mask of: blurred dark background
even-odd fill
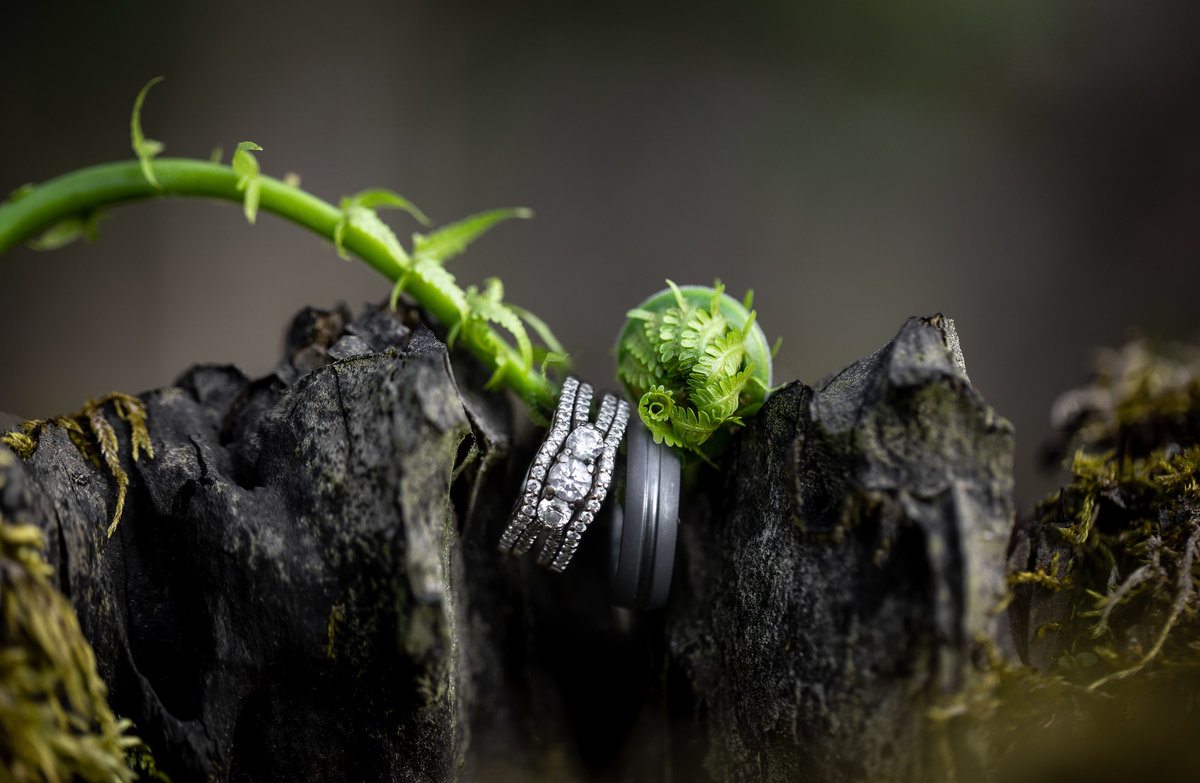
[[[10,3],[0,23],[0,191],[95,163],[130,157],[127,120],[134,96],[147,79],[163,74],[143,113],[146,133],[166,143],[166,154],[206,157],[214,146],[254,140],[265,173],[298,172],[306,189],[330,201],[370,186],[393,187],[441,222],[494,206],[532,206],[536,221],[503,225],[451,266],[463,284],[501,275],[510,301],[528,306],[552,324],[585,375],[603,383],[612,377],[611,345],[627,309],[671,280],[703,284],[719,275],[736,296],[751,287],[768,337],[784,336],[775,379],[814,382],[889,340],[907,316],[943,312],[956,318],[971,378],[990,403],[1018,427],[1017,498],[1026,509],[1054,483],[1035,469],[1053,397],[1085,378],[1092,347],[1117,343],[1133,328],[1169,339],[1195,336],[1200,223],[1200,5],[1192,0],[1019,0],[1010,3],[792,1],[580,4],[533,2],[456,4],[432,2],[246,3]],[[276,362],[283,326],[297,308],[382,300],[389,286],[364,264],[340,262],[329,245],[268,215],[250,228],[236,206],[174,201],[118,207],[101,226],[101,241],[45,254],[17,249],[0,261],[0,327],[4,331],[0,410],[30,418],[75,410],[87,396],[160,387],[195,361],[233,362],[258,375]],[[401,237],[413,227],[397,217]]]

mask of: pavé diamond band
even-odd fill
[[[585,532],[603,503],[612,481],[617,449],[624,434],[629,414],[629,403],[610,394],[603,395],[595,422],[589,421],[593,391],[590,385],[569,376],[565,381],[548,433],[527,473],[516,507],[499,543],[500,550],[523,556],[541,536],[543,541],[537,562],[561,573],[570,563]]]

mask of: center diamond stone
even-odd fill
[[[565,501],[559,498],[542,500],[538,508],[538,518],[546,527],[557,529],[566,525],[572,514]]]
[[[598,430],[590,425],[584,425],[571,432],[566,441],[566,447],[575,459],[590,460],[599,455],[602,450],[604,442]]]
[[[567,502],[573,502],[583,497],[590,491],[593,479],[586,463],[576,459],[570,459],[556,463],[552,466],[547,477],[546,484],[547,488],[552,488],[555,496]]]

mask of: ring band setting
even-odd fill
[[[590,385],[569,376],[564,382],[550,428],[527,473],[515,509],[499,542],[499,550],[524,555],[539,538],[544,539],[536,562],[557,572],[565,570],[577,550],[582,537],[602,505],[612,482],[617,449],[624,435],[630,411],[629,403],[610,394],[603,394],[595,422],[589,421],[593,392]]]
[[[680,504],[681,466],[679,455],[663,443],[655,444],[649,431],[639,421],[635,421],[629,432],[627,445],[624,506],[613,502],[611,510],[612,526],[611,549],[612,560],[611,583],[613,604],[647,611],[666,605],[672,580]]]

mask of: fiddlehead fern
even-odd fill
[[[741,304],[723,292],[725,287],[679,286],[668,280],[668,287],[629,312],[617,346],[618,377],[638,404],[639,415],[657,441],[703,454],[702,447],[727,424],[742,424],[742,417],[753,413],[763,404],[770,382],[772,353],[750,307],[751,295]]]

